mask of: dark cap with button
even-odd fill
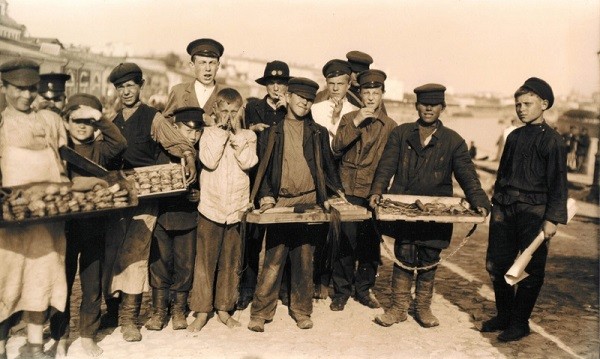
[[[139,83],[141,82],[143,74],[141,68],[137,64],[133,63],[119,63],[111,72],[109,76],[109,81],[117,86],[121,84],[130,80],[134,80],[134,82]]]
[[[326,78],[330,78],[339,76],[344,75],[351,75],[352,71],[350,64],[346,61],[338,59],[334,59],[327,62],[322,69],[322,73]]]
[[[0,65],[0,72],[2,81],[5,81],[15,86],[28,87],[36,84],[40,82],[39,69],[39,65],[35,61],[24,58],[19,58],[7,61]]]
[[[346,55],[352,69],[352,71],[358,73],[369,69],[369,65],[373,63],[373,60],[371,56],[363,52],[357,51],[349,51]]]
[[[289,67],[286,63],[281,61],[275,60],[267,63],[265,68],[263,76],[255,81],[259,84],[265,86],[268,80],[279,80],[287,82],[290,78],[289,73]]]
[[[316,93],[319,87],[317,83],[307,78],[299,77],[292,77],[288,83],[288,92],[296,94],[308,100],[313,101],[316,97]]]
[[[193,41],[189,43],[186,49],[187,53],[192,56],[197,55],[216,58],[220,58],[224,52],[224,48],[222,44],[217,41],[213,39],[207,38],[202,38]]]
[[[521,86],[530,90],[536,94],[541,98],[548,101],[548,105],[547,109],[551,108],[554,102],[554,97],[552,89],[550,85],[545,81],[539,78],[535,77],[531,77],[525,81],[525,83]]]
[[[417,102],[426,105],[436,105],[445,103],[445,97],[444,93],[447,88],[442,85],[433,83],[429,83],[418,87],[414,89],[414,91],[417,97]]]
[[[174,122],[180,122],[192,129],[201,129],[204,125],[203,117],[204,113],[203,109],[199,107],[183,107],[175,110],[173,115],[175,119],[174,118]]]
[[[65,84],[71,77],[70,75],[62,73],[49,73],[47,74],[40,74],[40,80],[38,90],[39,94],[43,97],[48,100],[58,99],[60,97],[64,95],[65,89]]]
[[[67,103],[63,111],[65,113],[72,111],[82,106],[87,106],[95,109],[101,112],[103,108],[102,104],[99,99],[95,96],[89,94],[83,93],[78,93],[71,96],[67,99]]]
[[[373,69],[371,70],[367,70],[362,72],[357,75],[357,80],[361,88],[371,88],[382,87],[387,77],[385,73],[380,70]]]

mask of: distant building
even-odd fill
[[[25,36],[26,30],[26,26],[19,23],[13,19],[8,15],[8,4],[7,0],[0,0],[0,37],[15,40],[20,40]]]

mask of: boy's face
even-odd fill
[[[117,91],[120,99],[124,106],[131,107],[136,104],[139,100],[141,92],[141,85],[136,83],[134,80],[129,80],[116,86]]]
[[[220,62],[218,58],[196,55],[195,54],[193,61],[190,61],[190,66],[195,74],[195,78],[201,83],[206,86],[210,86],[214,84],[216,74],[218,70]]]
[[[217,108],[215,113],[217,117],[217,124],[225,124],[229,121],[233,121],[237,114],[242,104],[236,103],[229,103],[221,99],[218,103]]]
[[[177,122],[177,127],[179,132],[187,139],[189,143],[193,146],[199,141],[201,133],[201,129],[194,129],[181,122]]]
[[[530,92],[519,96],[515,100],[515,107],[518,118],[525,124],[534,123],[541,123],[543,120],[542,114],[548,105],[548,100],[542,100],[539,96],[535,94]]]
[[[432,105],[428,104],[416,103],[416,107],[418,114],[421,119],[427,123],[433,123],[438,119],[445,108],[442,104]]]
[[[91,120],[79,119],[74,120],[70,119],[68,122],[67,130],[68,130],[70,137],[78,142],[86,142],[92,138],[95,130],[91,124]]]
[[[7,84],[6,86],[2,86],[2,91],[5,95],[8,106],[13,108],[21,112],[27,112],[31,109],[31,105],[37,96],[38,92],[37,85],[27,86],[18,86],[11,84]]]
[[[268,96],[269,97],[273,100],[276,101],[286,93],[287,89],[287,82],[283,80],[279,79],[271,79],[266,82],[266,88]]]
[[[288,106],[288,113],[290,113],[297,119],[301,119],[307,115],[310,111],[313,101],[305,98],[295,93],[291,93],[287,92],[286,95]]]
[[[326,83],[329,95],[333,98],[340,99],[344,98],[350,86],[350,79],[349,75],[344,75],[337,76],[335,77],[327,78]]]
[[[361,100],[362,100],[366,107],[370,108],[375,109],[379,107],[382,101],[383,94],[383,90],[380,86],[376,88],[361,88],[360,93]]]

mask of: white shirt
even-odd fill
[[[194,89],[196,93],[197,99],[200,107],[204,107],[207,101],[210,97],[215,87],[214,83],[212,86],[207,86],[201,83],[197,80],[194,83]]]
[[[327,128],[329,135],[329,140],[330,146],[337,131],[342,117],[346,114],[353,111],[358,110],[358,108],[347,101],[347,100],[344,96],[343,103],[341,112],[339,118],[334,122],[333,118],[333,113],[334,103],[329,99],[325,101],[314,104],[311,108],[312,115],[315,122]]]

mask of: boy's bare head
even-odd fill
[[[219,91],[216,98],[216,107],[214,112],[217,117],[217,122],[220,124],[224,124],[234,119],[243,104],[243,99],[241,95],[237,90],[230,88],[226,88]]]

